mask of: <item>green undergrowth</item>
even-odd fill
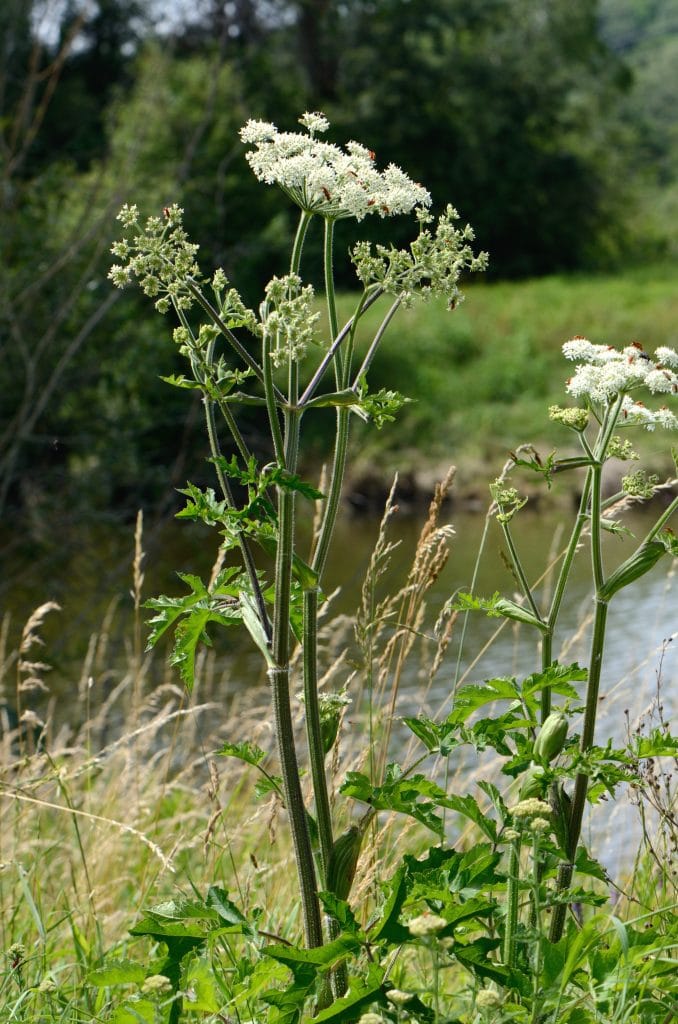
[[[266,690],[234,697],[228,707],[206,683],[210,668],[203,650],[196,663],[196,685],[190,697],[177,686],[168,664],[163,683],[154,686],[151,657],[142,658],[138,635],[128,637],[129,663],[117,674],[110,673],[105,701],[84,675],[71,715],[81,725],[47,731],[44,750],[28,728],[3,739],[0,769],[0,1021],[28,1024],[308,1024],[407,1024],[670,1024],[675,1000],[676,886],[669,859],[675,844],[675,788],[670,772],[675,745],[664,722],[660,686],[649,711],[618,751],[598,750],[597,779],[631,777],[630,802],[636,805],[637,858],[610,877],[596,858],[578,850],[577,904],[561,941],[550,945],[531,919],[530,900],[543,897],[538,876],[541,863],[551,884],[556,838],[506,815],[521,795],[516,780],[500,773],[492,747],[502,750],[519,721],[510,707],[499,716],[494,698],[519,693],[533,715],[540,678],[495,680],[462,688],[458,719],[402,718],[400,690],[407,661],[421,665],[421,708],[437,670],[444,671],[455,621],[432,633],[425,598],[445,556],[449,533],[435,527],[443,492],[433,504],[402,588],[391,591],[388,509],[355,616],[330,617],[319,632],[324,678],[332,690],[344,680],[351,702],[340,722],[328,770],[338,829],[346,829],[366,797],[381,811],[369,821],[348,900],[325,894],[341,928],[338,937],[318,950],[305,950],[288,823],[276,786],[277,758],[272,743]],[[32,708],[27,666],[52,606],[44,605],[27,623],[16,651],[2,650],[6,697],[15,671],[23,709]],[[511,955],[498,955],[504,919],[501,909],[511,882],[509,824],[522,830],[516,925]],[[318,1012],[309,993],[345,961],[350,971],[349,992]],[[461,738],[475,746],[485,770],[462,773],[454,752],[443,791],[441,763],[429,757],[437,749],[446,758]],[[428,751],[432,777],[399,775],[397,763],[386,765],[383,785],[373,788],[365,773],[388,757],[417,762]],[[570,683],[584,675],[574,666],[559,671],[555,691],[573,697]],[[133,573],[137,608],[144,596],[140,529]],[[49,647],[31,667],[33,680],[44,675]],[[302,727],[303,703],[294,700],[296,735]]]

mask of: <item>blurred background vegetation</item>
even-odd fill
[[[566,374],[556,363],[560,343],[571,333],[588,333],[596,341],[627,342],[643,331],[648,348],[676,342],[678,231],[678,0],[186,0],[3,0],[0,20],[0,513],[19,509],[39,524],[55,514],[128,517],[140,506],[169,510],[186,478],[199,479],[203,453],[199,411],[184,392],[164,386],[158,376],[177,371],[167,324],[133,291],[117,293],[106,279],[117,209],[126,200],[151,213],[172,201],[183,206],[206,272],[219,264],[251,303],[256,303],[263,283],[286,263],[293,216],[282,195],[255,182],[244,159],[237,128],[249,117],[264,118],[292,130],[301,111],[320,109],[332,120],[332,141],[356,138],[376,151],[381,166],[393,160],[431,190],[437,210],[450,200],[475,228],[479,246],[491,254],[488,284],[471,286],[471,301],[450,319],[435,311],[406,318],[394,344],[376,364],[374,384],[425,395],[384,438],[391,449],[417,459],[414,443],[454,462],[470,428],[509,447],[526,438],[530,404],[542,411]],[[383,240],[407,241],[398,224],[371,224]],[[342,224],[338,244],[343,251],[361,229]],[[260,430],[256,417],[246,427],[255,450]]]

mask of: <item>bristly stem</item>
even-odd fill
[[[242,531],[238,531],[238,541],[245,568],[251,585],[259,616],[269,644],[272,638],[271,624],[252,553],[246,536]],[[211,454],[214,461],[217,478],[224,498],[229,508],[236,508],[235,500],[228,481],[220,464],[221,452],[219,447],[214,419],[214,402],[204,393],[203,401],[206,425],[209,441]]]
[[[330,218],[325,218],[324,223],[324,280],[330,337],[334,339],[338,333],[338,322],[336,306],[336,297],[334,284],[333,265],[334,220]],[[336,370],[336,380],[338,389],[342,378],[342,370],[344,362],[344,355],[342,349],[338,346],[334,359]]]
[[[350,414],[348,408],[338,407],[336,411],[336,425],[333,464],[320,532],[313,560],[313,567],[320,579],[324,570],[337,516],[343,484],[348,446]],[[324,255],[324,278],[327,306],[328,320],[332,337],[338,336],[336,302],[333,274],[333,220],[325,219]],[[350,373],[350,359],[344,356],[341,346],[337,346],[333,358],[336,390],[340,390],[344,385],[345,374]],[[362,298],[356,314],[352,319],[349,337],[353,336],[362,304]]]
[[[533,598],[532,592],[526,577],[514,543],[508,522],[502,520],[501,525],[503,535],[508,548],[512,566],[516,574],[524,595],[527,600],[533,614],[541,623],[542,617]]]
[[[259,380],[263,383],[263,370],[231,330],[197,285],[188,278],[186,285],[190,293],[207,313],[213,322],[248,367],[252,370]],[[280,401],[284,401],[284,397],[281,392],[276,389],[276,398]]]
[[[375,335],[371,344],[356,375],[352,386],[355,391],[358,388],[361,378],[367,373],[385,333],[393,318],[399,309],[402,302],[402,296],[399,296],[391,305]]]
[[[291,489],[279,485],[277,489],[278,507],[278,533],[275,570],[275,590],[273,632],[273,658],[276,666],[268,671],[271,681],[278,747],[286,804],[289,816],[299,880],[306,942],[309,947],[318,947],[323,941],[316,875],[297,758],[290,702],[290,621],[295,522],[295,494]],[[284,413],[284,438],[278,437],[277,445],[283,447],[282,456],[285,467],[292,473],[296,470],[300,415],[295,408],[298,391],[298,365],[290,354],[288,365],[288,399]],[[291,273],[298,273],[303,243],[310,218],[309,214],[302,214],[295,240],[291,263]],[[272,400],[274,395],[268,383]]]
[[[271,338],[268,331],[265,327],[262,345],[264,381],[265,398],[275,457],[279,466],[285,467],[285,455],[284,442],[280,422],[278,406],[275,399],[273,379],[273,368],[270,347]]]
[[[590,467],[589,468],[580,500],[578,512],[563,559],[553,595],[547,619],[548,632],[544,635],[542,643],[542,670],[546,670],[552,662],[552,648],[553,638],[562,601],[574,558],[583,528],[588,518],[588,509],[592,478]],[[551,711],[551,689],[548,687],[542,690],[541,699],[541,723],[545,722]]]
[[[333,833],[331,815],[325,769],[325,760],[321,730],[318,695],[317,634],[318,595],[317,588],[303,592],[303,643],[304,697],[310,761],[313,784],[320,851],[321,881],[324,888],[327,884],[327,869],[333,844]]]
[[[289,817],[299,881],[306,945],[311,948],[322,945],[323,937],[317,894],[317,884],[304,802],[302,793],[294,740],[294,732],[290,708],[289,675],[289,663],[284,668],[276,667],[270,668],[268,673],[271,682],[272,698],[285,801]]]
[[[379,287],[373,287],[363,292],[360,299],[355,312],[334,338],[329,348],[305,389],[299,400],[298,407],[303,408],[311,400],[321,380],[339,348],[348,337],[353,337],[360,317],[382,296],[383,290]]]
[[[300,215],[292,251],[290,263],[290,274],[298,274],[300,268],[302,251],[307,231],[311,221],[313,214],[307,211],[302,211]]]
[[[275,667],[268,671],[272,687],[277,739],[286,804],[288,811],[298,871],[306,941],[309,947],[321,946],[323,939],[317,892],[317,883],[306,813],[301,786],[290,704],[290,627],[292,564],[294,548],[294,491],[278,485],[278,535],[275,572],[275,594],[273,632],[273,655]],[[288,412],[286,416],[286,454],[292,454],[295,449],[294,437],[298,430],[298,416]],[[293,473],[295,465],[286,463]]]
[[[515,965],[516,935],[518,919],[520,856],[520,839],[515,839],[511,843],[508,868],[506,918],[503,948],[503,959],[505,966],[511,968]]]
[[[584,754],[592,747],[594,740],[607,617],[608,601],[603,599],[601,594],[605,581],[602,554],[601,522],[602,514],[602,468],[613,431],[620,413],[623,398],[620,394],[613,407],[608,409],[600,429],[587,479],[590,484],[591,567],[596,591],[596,601],[584,719],[580,742],[580,751]],[[560,893],[569,886],[572,878],[578,842],[580,837],[589,779],[585,772],[580,772],[576,777],[567,832],[567,862],[560,865],[557,882],[557,889]],[[568,905],[561,903],[554,908],[549,937],[552,942],[558,942],[562,935]]]
[[[608,603],[603,601],[597,601],[595,613],[584,721],[580,743],[580,749],[584,754],[593,744],[604,643]],[[559,870],[556,889],[560,892],[568,887],[572,878],[576,853],[581,830],[588,786],[588,776],[584,773],[579,773],[576,778],[568,827],[567,862],[562,864]],[[549,937],[551,942],[558,942],[562,936],[567,908],[567,904],[561,903],[554,907]]]

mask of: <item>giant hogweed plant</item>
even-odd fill
[[[253,172],[262,183],[278,186],[299,209],[299,222],[287,271],[267,283],[259,309],[250,310],[219,268],[207,281],[197,263],[197,246],[189,240],[177,205],[142,220],[137,207],[126,205],[119,214],[126,236],[112,247],[119,261],[109,274],[118,287],[135,278],[160,312],[175,317],[174,340],[187,364],[186,374],[166,379],[172,385],[201,391],[217,490],[187,485],[187,503],[180,515],[219,527],[223,549],[239,551],[241,566],[224,569],[209,587],[191,574],[181,577],[191,593],[182,598],[162,597],[150,602],[155,611],[150,644],[174,627],[174,660],[187,687],[193,686],[196,644],[209,641],[207,627],[244,625],[267,662],[282,780],[268,776],[269,784],[280,789],[288,813],[296,858],[306,943],[313,949],[325,941],[318,888],[346,897],[346,876],[355,857],[358,831],[335,838],[324,765],[339,704],[322,700],[318,685],[317,626],[325,566],[332,541],[346,465],[351,417],[356,415],[379,426],[393,418],[405,399],[394,391],[369,392],[367,380],[371,362],[399,308],[432,295],[442,296],[453,309],[460,297],[458,282],[463,270],[482,270],[487,257],[473,254],[471,227],[457,227],[457,212],[450,206],[434,221],[429,193],[393,164],[379,171],[373,152],[353,141],[343,149],[318,138],[330,127],[323,114],[307,113],[300,119],[304,132],[281,132],[272,124],[250,120],[240,132]],[[350,254],[362,290],[351,318],[340,326],[335,300],[333,236],[338,219],[362,221],[374,216],[411,215],[417,230],[409,248],[401,250],[361,241]],[[332,413],[336,423],[331,470],[325,494],[302,480],[297,472],[305,428],[312,430],[315,416]],[[314,807],[310,815],[304,803],[290,705],[290,660],[295,639],[303,648],[303,690]],[[302,255],[306,234],[317,223],[324,233],[324,324],[312,286],[305,284]],[[238,422],[239,409],[259,405],[268,417],[270,445],[268,461],[260,465],[249,449]],[[322,501],[322,520],[310,552],[301,552],[297,528],[298,500]],[[364,313],[381,300],[387,306],[381,323],[357,359],[357,341]],[[257,764],[263,754],[246,744],[229,744],[223,751]]]

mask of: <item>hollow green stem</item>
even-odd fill
[[[298,875],[306,944],[310,947],[321,946],[323,941],[322,930],[317,894],[317,884],[311,846],[295,748],[293,725],[290,710],[289,679],[289,665],[282,668],[276,667],[269,669],[274,716],[286,807],[289,817]]]
[[[649,544],[657,535],[678,509],[678,497],[675,497],[656,522],[642,543]]]
[[[269,332],[264,330],[262,349],[263,357],[264,385],[266,404],[275,456],[279,466],[285,466],[285,454],[283,437],[280,423],[278,407],[276,403],[274,391],[272,361],[270,348],[271,340]]]
[[[324,280],[330,337],[336,338],[338,331],[338,324],[333,269],[333,254],[334,220],[330,218],[325,218],[324,241]],[[335,376],[338,389],[343,376],[344,355],[342,348],[338,347],[335,356]]]
[[[356,390],[362,377],[367,373],[385,333],[393,318],[400,307],[402,301],[402,297],[398,297],[392,304],[378,329],[358,371],[352,386],[354,390]]]
[[[198,286],[188,278],[186,283],[189,291],[208,315],[212,321],[247,366],[252,370],[259,380],[263,383],[263,370],[220,316],[218,312],[204,295]],[[284,396],[276,388],[276,398],[280,401],[284,401]]]
[[[511,969],[515,964],[516,936],[518,917],[519,887],[520,855],[520,839],[516,839],[511,844],[509,858],[506,904],[506,921],[503,948],[503,960],[505,965]]]
[[[318,590],[306,590],[303,595],[303,638],[304,697],[311,769],[315,800],[320,850],[321,872],[323,887],[327,882],[326,874],[333,843],[332,823],[325,770],[325,761],[321,731],[318,701],[317,654],[317,630]]]
[[[278,487],[278,539],[276,555],[273,633],[273,656],[276,666],[268,671],[271,680],[276,733],[286,804],[289,816],[298,873],[306,942],[309,947],[321,945],[323,940],[317,893],[316,876],[297,759],[290,705],[289,679],[290,637],[290,605],[294,523],[294,493],[286,489]]]
[[[595,612],[585,712],[580,744],[581,753],[587,752],[593,744],[598,700],[608,606],[607,602],[597,600]],[[559,892],[568,887],[571,881],[578,842],[580,836],[588,786],[588,776],[582,772],[576,777],[568,829],[567,855],[568,861],[560,866],[558,875],[557,888]],[[551,942],[558,942],[562,935],[567,908],[565,904],[559,904],[554,908],[549,937]]]
[[[601,502],[602,463],[597,463],[591,467],[592,484],[591,491],[591,557],[593,578],[597,595],[604,584],[604,572],[602,556],[601,519],[602,512]]]
[[[534,830],[532,851],[533,865],[532,896],[533,913],[536,930],[536,940],[534,944],[534,959],[532,967],[533,983],[533,1002],[530,1020],[530,1024],[539,1024],[542,1001],[541,988],[543,982],[542,973],[543,947],[544,937],[541,926],[541,880],[543,872],[543,866],[540,851],[540,834]]]
[[[592,474],[589,466],[579,505],[578,513],[574,524],[557,579],[547,619],[548,632],[544,635],[542,643],[542,669],[545,670],[552,662],[552,650],[553,638],[564,594],[583,528],[588,518],[588,510],[592,479]],[[551,691],[549,687],[542,691],[541,698],[541,722],[545,722],[551,711]]]
[[[320,946],[323,940],[316,875],[306,813],[301,786],[290,704],[290,624],[295,502],[293,491],[279,485],[277,489],[278,509],[278,533],[275,570],[275,589],[272,648],[275,666],[268,671],[271,681],[276,734],[285,796],[296,859],[306,942],[309,947]],[[284,414],[284,439],[280,434],[274,392],[270,378],[267,386],[267,398],[276,447],[276,455],[292,473],[296,468],[300,415],[294,408],[298,391],[298,368],[295,360],[290,359],[288,374],[289,395]],[[298,273],[303,243],[311,215],[301,214],[291,260],[291,273]],[[278,422],[278,431],[274,427],[274,422]]]
[[[229,430],[237,448],[244,462],[247,463],[251,455],[251,453],[244,440],[233,415],[227,403],[220,399],[216,399],[216,404]]]
[[[589,468],[581,496],[577,515],[564,556],[548,614],[547,623],[551,631],[555,630],[566,586],[582,532],[588,518],[588,511],[592,481],[592,474]]]
[[[361,296],[355,312],[336,336],[299,400],[298,407],[302,408],[310,401],[327,369],[332,362],[337,351],[346,338],[354,335],[359,319],[377,300],[383,293],[382,289],[378,287],[364,292]]]
[[[324,570],[335,525],[342,491],[348,446],[350,413],[347,408],[339,407],[336,411],[336,429],[332,470],[318,542],[313,559],[313,567],[320,579]],[[332,264],[333,222],[326,219],[325,228],[324,270],[329,323],[332,336],[337,337],[337,316]],[[334,355],[335,384],[338,391],[344,384],[345,375],[350,373],[350,358],[345,358],[340,346],[337,346]],[[348,333],[349,339],[353,338],[359,317],[364,305],[363,295],[351,323],[351,327]]]
[[[229,508],[234,509],[236,505],[230,485],[221,467],[221,454],[214,414],[214,403],[204,387],[206,383],[205,373],[208,372],[213,360],[214,339],[208,345],[204,358],[204,366],[202,370],[196,355],[191,356],[191,364],[196,381],[203,386],[203,406],[210,450],[221,492]],[[268,643],[272,641],[272,628],[253,556],[246,536],[239,531],[238,541],[242,559],[252,590],[259,615]],[[183,311],[175,307],[182,324],[196,341]]]
[[[269,644],[272,638],[271,624],[253,556],[247,538],[241,530],[238,534],[238,541],[241,554],[257,607],[258,614]],[[235,500],[229,483],[220,465],[221,453],[218,441],[214,415],[214,403],[204,394],[203,401],[206,425],[211,453],[214,463],[217,477],[222,494],[229,508],[236,508]]]
[[[210,390],[210,397],[219,409],[240,454],[245,462],[250,458],[251,454],[243,438],[233,414],[227,403],[221,395],[215,395],[216,388],[213,386]],[[204,355],[198,351],[195,358],[198,360],[203,384],[207,384],[207,381],[211,379],[213,383],[214,342],[212,341],[208,346]],[[182,315],[182,322],[189,330],[187,321]]]
[[[302,211],[300,215],[292,251],[290,263],[290,273],[295,274],[299,273],[302,252],[308,228],[313,214],[307,211]]]
[[[523,592],[533,614],[538,620],[543,621],[535,602],[514,543],[508,522],[502,522],[501,526],[505,541],[507,545],[511,562]]]
[[[321,576],[325,567],[339,507],[345,470],[349,436],[349,410],[344,408],[338,408],[336,418],[336,432],[331,477],[318,541],[315,551],[312,565],[314,570]]]

